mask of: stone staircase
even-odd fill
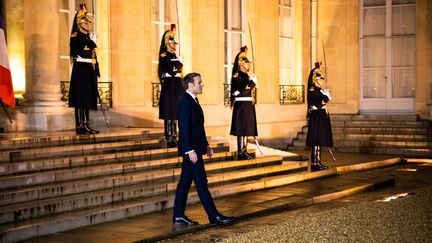
[[[77,136],[71,133],[64,135],[49,135],[37,137],[1,138],[0,143],[0,242],[10,242],[28,239],[35,236],[45,235],[67,230],[125,218],[172,207],[175,190],[181,170],[181,159],[177,154],[177,148],[167,148],[160,132],[151,132],[137,129],[131,130],[119,131],[88,136]],[[267,155],[251,160],[237,161],[235,153],[230,151],[228,140],[211,138],[210,143],[215,150],[213,158],[205,158],[209,185],[214,198],[292,183],[305,178],[300,178],[308,166],[308,162],[288,161],[281,155]],[[188,202],[193,203],[200,201],[196,193],[192,188]]]
[[[432,122],[428,120],[423,120],[415,115],[331,115],[334,145],[335,151],[346,152],[384,154],[390,154],[411,157],[432,157]],[[308,149],[305,145],[307,133],[307,126],[303,126],[302,130],[288,147],[288,149],[295,150],[304,150]]]

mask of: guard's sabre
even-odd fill
[[[326,88],[325,86],[326,90],[328,88],[327,85],[328,87],[327,78],[328,78],[327,75],[327,67],[326,56],[325,52],[324,41],[322,40],[323,55],[324,61],[324,66],[325,80],[325,84]]]
[[[109,127],[110,127],[110,123],[106,113],[104,109],[103,110],[103,106],[102,101],[98,90],[98,94],[97,94],[100,105],[101,110],[105,119],[106,126]]]
[[[0,103],[8,119],[11,124],[13,123],[12,119],[11,119],[10,115],[7,110],[1,98],[0,99]]]
[[[179,10],[178,0],[174,1],[176,2],[176,6],[177,20],[177,31],[178,29],[177,33],[179,41],[178,40],[178,45],[179,55],[181,55],[181,50],[180,46],[181,42],[180,27],[180,23]]]
[[[261,155],[263,155],[263,153],[261,149],[257,139],[255,135],[254,138],[254,140],[256,144],[259,151],[260,151]]]
[[[254,72],[256,72],[255,65],[254,52],[253,43],[251,29],[249,21],[248,24],[249,32],[250,36],[251,48],[252,58],[253,68]]]
[[[252,61],[253,67],[254,72],[256,72],[255,65],[254,53],[253,42],[251,30],[250,24],[248,21],[248,26],[250,38],[251,46]],[[254,137],[254,140],[256,145],[257,145],[258,150],[260,151],[261,155],[263,155],[263,153],[261,149],[257,139],[255,135]]]
[[[335,163],[336,161],[335,157],[330,147],[327,147],[332,158]]]

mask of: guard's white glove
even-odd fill
[[[89,36],[91,40],[95,43],[96,43],[97,38],[95,33],[90,33]]]
[[[327,96],[330,101],[331,99],[331,95],[330,97],[329,89],[321,89],[320,92],[326,96]]]
[[[258,81],[256,75],[253,73],[251,76],[251,80],[255,83],[256,87],[258,87]]]
[[[181,55],[178,55],[177,58],[173,59],[170,60],[172,61],[178,61],[183,64],[183,60]]]

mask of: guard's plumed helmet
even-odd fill
[[[171,28],[165,32],[164,39],[165,45],[171,44],[173,43],[178,44],[178,43],[175,37],[176,33],[176,26],[175,24],[171,24]]]
[[[81,4],[80,5],[80,9],[77,11],[76,16],[76,22],[77,24],[84,23],[91,23],[92,21],[87,15],[86,5],[83,3]]]
[[[315,86],[316,86],[320,88],[324,88],[325,86],[325,78],[322,72],[319,68],[316,68],[313,73],[312,79]]]

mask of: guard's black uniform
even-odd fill
[[[249,78],[248,74],[239,70],[232,76],[231,87],[231,97],[235,97],[234,105],[233,109],[232,118],[231,129],[230,134],[236,136],[258,136],[256,116],[255,107],[253,103],[251,98],[252,90],[255,86],[255,83],[251,80]],[[251,99],[247,101],[241,101],[242,98]]]
[[[72,33],[70,40],[70,54],[73,59],[73,65],[70,83],[69,98],[69,107],[72,107],[84,109],[97,109],[97,95],[98,89],[97,78],[99,75],[99,70],[96,61],[96,51],[95,53],[96,44],[90,39],[88,34],[85,34],[79,31]],[[95,63],[81,62],[76,61],[77,56],[89,60],[93,59]]]
[[[311,147],[316,146],[333,147],[332,129],[331,126],[330,117],[325,106],[330,99],[325,95],[320,92],[320,88],[313,85],[308,89],[308,106],[309,110],[308,129],[306,145]],[[312,108],[316,106],[316,109]]]
[[[182,85],[182,80],[181,75],[183,64],[178,61],[172,61],[172,59],[177,59],[176,54],[167,51],[160,53],[159,66],[159,71],[161,74],[161,89],[159,105],[159,119],[170,120],[178,120],[177,104],[178,100],[182,97],[185,91]]]

